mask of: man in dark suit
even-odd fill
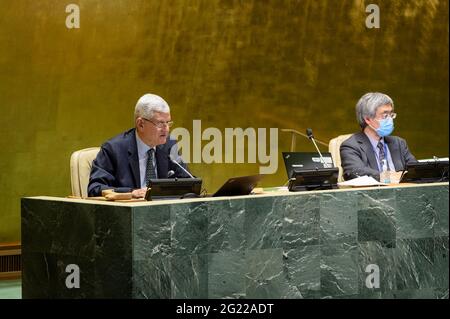
[[[179,156],[176,141],[169,137],[169,129],[172,124],[169,106],[165,100],[155,94],[145,94],[138,101],[135,108],[135,127],[105,142],[102,146],[96,158],[93,162],[88,188],[88,196],[101,196],[103,190],[122,187],[129,188],[134,198],[144,197],[148,180],[154,178],[182,177],[186,178],[190,176],[169,158],[170,157],[186,169],[188,169]]]
[[[362,132],[354,134],[341,144],[340,151],[344,179],[346,180],[365,175],[371,176],[380,181],[380,174],[384,165],[389,171],[398,172],[404,170],[408,163],[416,162],[415,158],[409,151],[406,141],[400,137],[390,136],[394,128],[394,120],[397,116],[394,112],[394,103],[390,97],[381,93],[368,93],[361,97],[356,106],[356,113],[358,122],[362,129]]]

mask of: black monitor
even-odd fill
[[[332,158],[331,153],[323,152],[321,158],[317,152],[282,152],[284,162],[288,178],[291,177],[294,170],[320,169],[323,168],[332,168],[334,167]]]
[[[418,162],[407,164],[406,171],[402,177],[400,182],[419,183],[446,182],[450,181],[449,180],[449,161],[428,161],[424,162]]]
[[[339,170],[338,168],[319,168],[317,169],[303,169],[301,170],[297,169],[293,171],[289,184],[288,189],[291,191],[320,190],[325,189],[330,189],[337,188],[337,182]]]
[[[166,199],[175,198],[192,197],[199,196],[201,192],[202,179],[198,178],[169,178],[167,179],[150,179],[145,197],[145,199],[149,201],[153,199]]]

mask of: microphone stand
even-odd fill
[[[176,161],[169,156],[170,161],[175,164],[179,167],[191,178],[196,178],[191,174],[181,165]]]
[[[320,151],[314,139],[315,138],[311,138],[312,141],[315,146],[316,149],[319,154],[321,160],[325,169],[326,168],[328,167],[328,164],[326,164]]]
[[[307,129],[306,132],[308,137],[313,143],[320,157],[321,162],[322,162],[324,168],[328,168],[328,164],[326,164],[322,155],[316,143],[311,129]]]

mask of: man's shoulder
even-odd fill
[[[352,134],[349,138],[344,141],[343,141],[341,145],[348,146],[353,146],[357,145],[362,142],[363,142],[365,138],[365,134],[362,132],[359,132]]]
[[[103,145],[103,147],[128,147],[135,136],[135,129],[133,128],[119,134],[113,137],[106,141]]]
[[[358,132],[353,134],[347,139],[342,143],[342,145],[349,146],[354,146],[363,143],[370,142],[369,139],[364,132]],[[390,143],[405,143],[406,141],[404,138],[397,136],[390,135],[385,137],[385,141],[389,144]]]

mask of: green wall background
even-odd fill
[[[448,155],[448,113],[449,107],[448,82],[448,51],[449,41],[448,1],[444,0],[200,0],[39,0],[0,0],[0,151],[0,241],[20,240],[20,197],[39,195],[64,196],[70,195],[69,157],[74,150],[97,145],[133,125],[133,110],[138,97],[147,92],[159,94],[170,103],[176,126],[191,129],[193,119],[202,119],[202,127],[234,127],[314,129],[317,139],[327,141],[335,136],[358,130],[354,113],[354,105],[360,96],[369,91],[382,91],[394,98],[398,115],[395,133],[407,139],[411,150],[419,158]],[[213,193],[229,176],[257,173],[259,164],[190,164],[194,173],[203,178],[207,190]],[[71,3],[79,4],[81,11],[81,29],[67,29],[65,7]],[[371,3],[379,4],[381,12],[381,29],[367,29],[365,7]],[[278,173],[265,179],[263,186],[282,185],[287,178],[280,158]],[[290,135],[279,132],[279,152],[289,150]],[[308,139],[298,139],[297,150],[313,151]]]

